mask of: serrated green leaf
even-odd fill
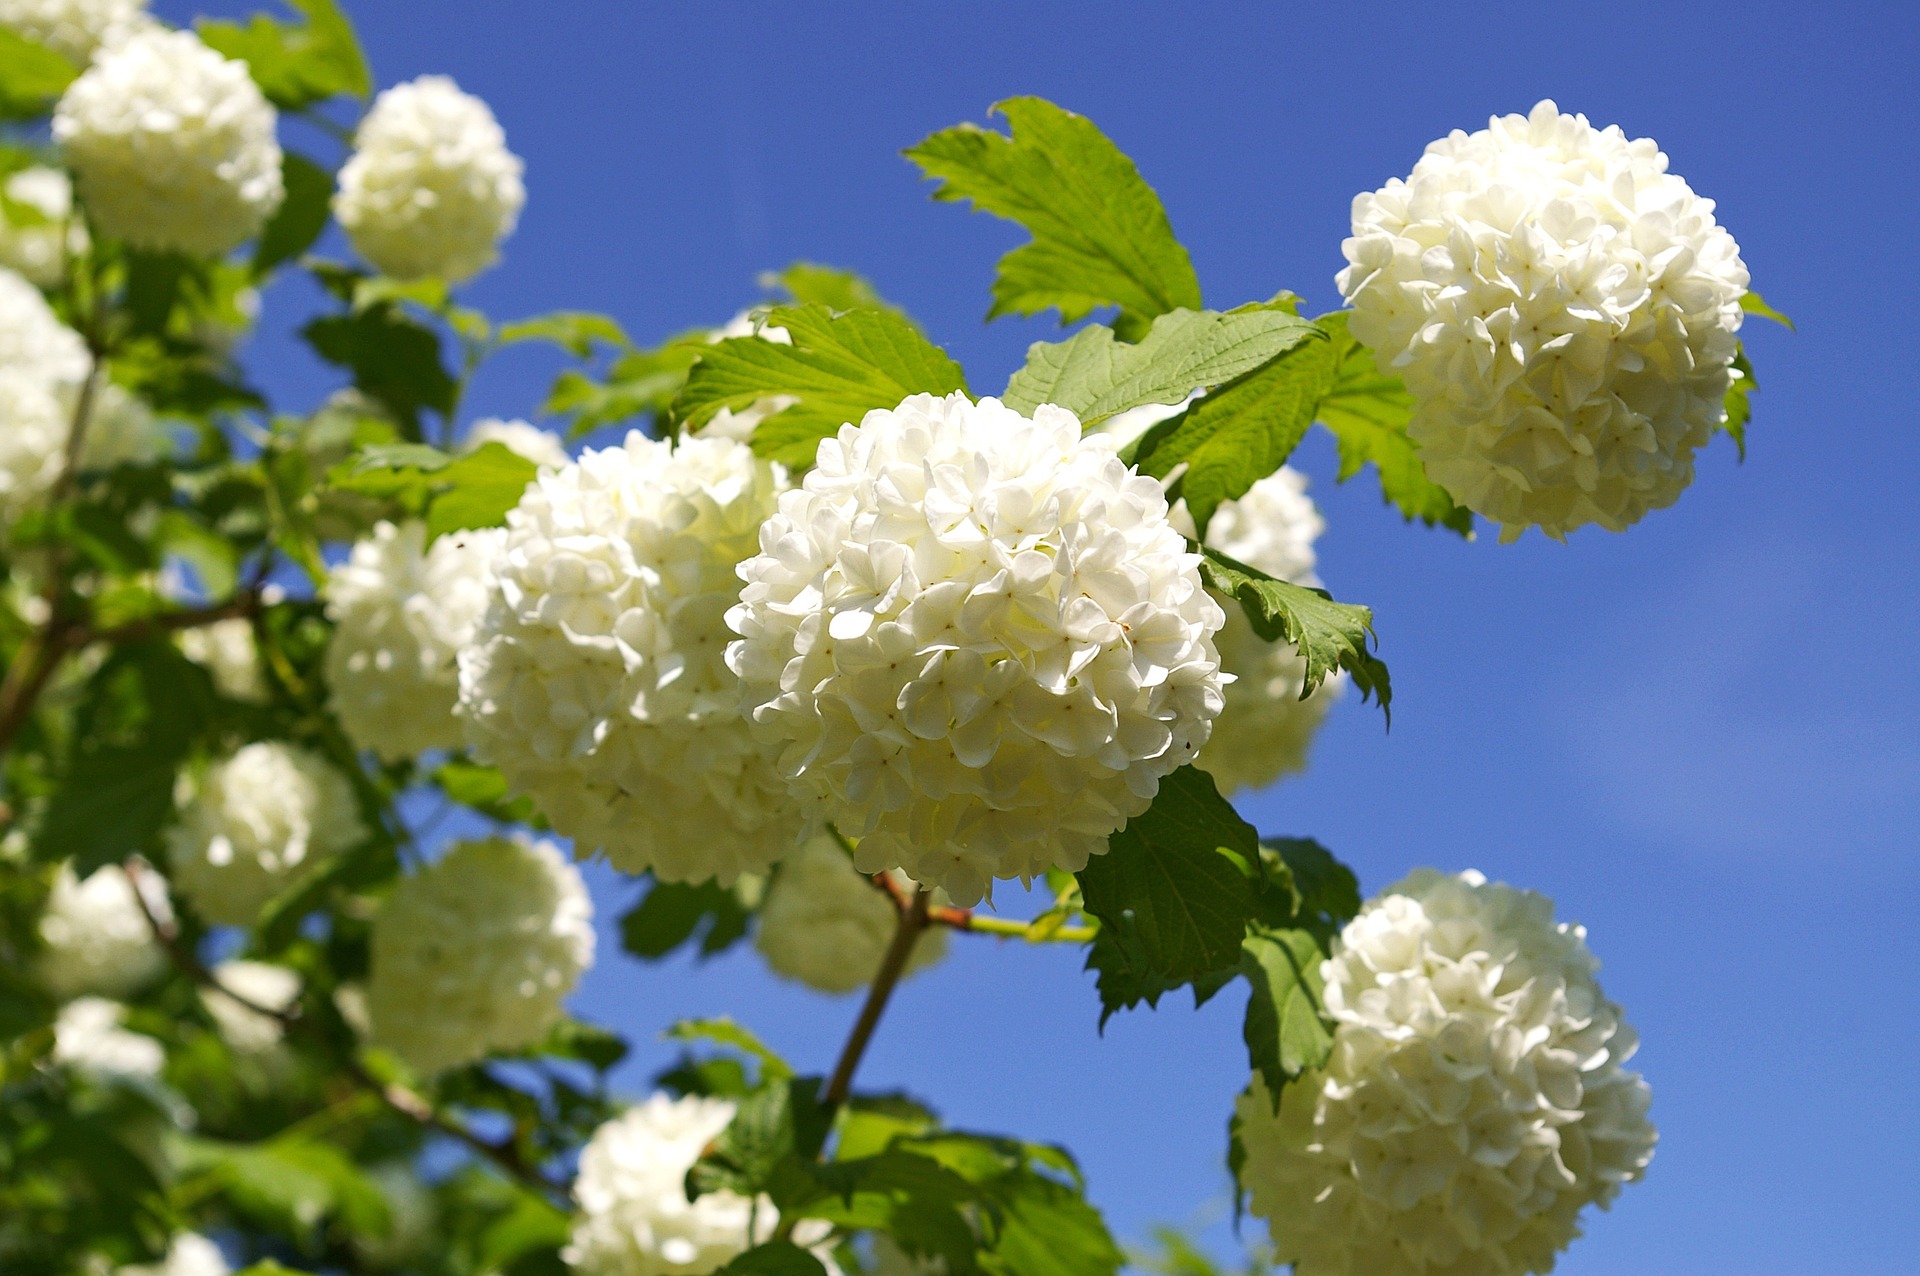
[[[1757,291],[1749,290],[1741,298],[1741,309],[1746,313],[1767,319],[1786,327],[1791,331],[1798,331],[1790,318],[1767,303]]]
[[[1261,911],[1262,919],[1275,926],[1302,926],[1327,940],[1360,910],[1361,901],[1356,875],[1315,840],[1301,838],[1265,838],[1262,843],[1263,855],[1269,862],[1269,885]]]
[[[1336,667],[1347,670],[1363,697],[1376,697],[1383,710],[1390,711],[1391,689],[1387,667],[1369,650],[1373,634],[1371,610],[1365,606],[1335,602],[1327,591],[1276,579],[1210,548],[1200,546],[1202,579],[1209,589],[1239,602],[1258,635],[1268,641],[1283,640],[1296,646],[1306,663],[1302,698],[1311,693]]]
[[[443,490],[433,498],[427,513],[427,531],[429,540],[459,530],[504,526],[507,513],[518,504],[529,484],[538,476],[538,465],[500,443],[489,442],[458,457],[435,475]]]
[[[288,24],[258,13],[244,26],[232,22],[202,19],[195,25],[203,41],[226,56],[246,61],[252,76],[265,95],[280,109],[294,111],[339,94],[365,98],[372,92],[373,80],[351,22],[332,0],[286,0],[307,21]]]
[[[1339,458],[1337,481],[1345,483],[1369,463],[1375,466],[1385,501],[1397,507],[1409,521],[1417,518],[1429,526],[1440,525],[1471,539],[1474,516],[1427,476],[1406,426],[1415,410],[1413,400],[1398,376],[1380,367],[1372,352],[1349,335],[1347,312],[1335,312],[1315,321],[1329,333],[1335,362],[1333,384],[1320,403],[1316,417],[1335,436]]]
[[[793,1069],[782,1057],[768,1047],[751,1031],[730,1018],[724,1017],[679,1021],[669,1026],[662,1035],[664,1039],[679,1041],[705,1041],[739,1050],[757,1059],[760,1063],[763,1082],[794,1077]]]
[[[739,412],[768,397],[787,396],[796,402],[762,421],[751,439],[755,452],[799,470],[811,466],[820,440],[835,434],[843,424],[857,423],[869,410],[894,407],[917,392],[940,395],[967,390],[961,367],[896,312],[866,309],[837,314],[820,304],[774,307],[766,323],[788,330],[791,346],[752,337],[730,339],[704,347],[674,402],[674,415],[688,430],[696,430],[723,408]]]
[[[818,1155],[831,1128],[831,1112],[818,1100],[819,1078],[786,1076],[764,1081],[761,1087],[738,1102],[732,1120],[688,1171],[686,1185],[689,1199],[720,1190],[751,1197],[770,1188],[776,1167],[787,1161],[812,1162]]]
[[[1738,348],[1731,366],[1733,374],[1724,401],[1724,416],[1717,429],[1728,434],[1735,442],[1740,460],[1745,460],[1745,432],[1751,418],[1751,396],[1758,388],[1751,365],[1742,345]]]
[[[290,151],[283,153],[282,172],[285,198],[261,232],[250,268],[254,278],[263,277],[279,265],[304,253],[316,242],[329,220],[334,181],[332,174],[304,156]]]
[[[1013,375],[1001,400],[1027,415],[1046,402],[1073,410],[1088,427],[1119,412],[1145,404],[1178,403],[1196,389],[1211,389],[1255,369],[1309,339],[1325,342],[1322,334],[1311,323],[1278,309],[1251,307],[1224,314],[1210,311],[1175,310],[1154,319],[1148,332],[1135,344],[1120,343],[1109,328],[1091,324],[1065,342],[1032,344],[1024,367]]]
[[[711,880],[699,883],[673,883],[654,880],[642,900],[620,919],[622,946],[628,952],[645,960],[657,960],[697,937],[699,953],[705,958],[723,951],[745,936],[751,912],[735,888],[724,887]]]
[[[1114,932],[1107,949],[1097,941],[1088,963],[1099,970],[1106,1013],[1137,1000],[1153,1000],[1164,991],[1235,964],[1246,926],[1256,913],[1255,879],[1260,871],[1258,835],[1219,794],[1210,776],[1189,764],[1165,777],[1151,807],[1112,836],[1106,854],[1094,856],[1078,875],[1088,914],[1100,919],[1102,937]],[[1124,965],[1111,969],[1096,963],[1123,959]]]
[[[357,389],[387,406],[418,438],[420,412],[427,408],[446,418],[452,411],[457,396],[458,384],[442,364],[440,336],[387,303],[360,312],[316,318],[301,329],[301,335],[323,360],[349,370]]]
[[[500,344],[513,344],[531,341],[545,341],[561,347],[580,358],[590,357],[598,344],[624,350],[631,348],[632,343],[619,323],[609,316],[582,311],[559,311],[501,325],[496,333]]]
[[[882,298],[869,281],[856,273],[806,261],[795,261],[781,271],[763,273],[758,281],[763,288],[781,290],[796,304],[821,304],[834,311],[861,309],[876,309],[900,313],[899,308]]]
[[[79,73],[79,68],[55,51],[5,28],[0,28],[0,119],[26,119],[45,114]]]
[[[1063,322],[1073,322],[1106,305],[1122,311],[1115,328],[1128,338],[1141,334],[1153,317],[1177,309],[1201,309],[1201,289],[1186,250],[1175,237],[1162,203],[1131,161],[1089,120],[1036,97],[1015,97],[996,104],[993,111],[1008,118],[1011,136],[966,123],[935,134],[905,152],[937,186],[934,199],[972,201],[977,208],[1019,223],[1033,235],[1032,241],[1008,253],[998,265],[989,318],[1058,309]]]
[[[1305,929],[1258,927],[1246,936],[1243,946],[1243,971],[1252,987],[1244,1024],[1244,1035],[1253,1068],[1263,1076],[1276,1100],[1283,1086],[1304,1071],[1322,1065],[1331,1051],[1332,1035],[1323,1018],[1321,966],[1327,955],[1324,941]]]
[[[776,1240],[759,1245],[744,1252],[719,1269],[719,1276],[826,1276],[826,1269],[812,1253],[789,1241]]]

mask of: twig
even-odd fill
[[[904,972],[914,944],[929,923],[930,893],[922,889],[899,911],[897,927],[822,1097],[822,1102],[830,1109],[844,1103],[850,1093],[853,1076],[863,1056],[894,989]]]

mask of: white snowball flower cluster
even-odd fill
[[[270,697],[256,642],[252,622],[244,617],[233,617],[182,631],[178,638],[180,649],[187,658],[207,670],[217,691],[227,698],[247,703],[263,703]]]
[[[1588,1203],[1604,1206],[1649,1163],[1655,1141],[1644,1080],[1622,1068],[1637,1039],[1599,987],[1582,926],[1554,922],[1551,900],[1467,873],[1454,876],[1421,869],[1368,903],[1343,932],[1323,970],[1326,1008],[1336,1025],[1333,1053],[1324,1069],[1286,1087],[1278,1116],[1259,1081],[1237,1104],[1237,1126],[1246,1157],[1240,1174],[1255,1213],[1269,1219],[1278,1260],[1303,1275],[1547,1272],[1578,1232],[1577,1216]]]
[[[92,365],[80,335],[63,325],[36,288],[18,273],[0,268],[0,521],[9,522],[48,494],[61,474],[82,388]],[[103,379],[96,385],[79,456],[82,469],[100,469],[123,463],[145,463],[159,456],[168,442],[149,409],[135,396]]]
[[[209,767],[197,781],[183,775],[177,796],[181,817],[168,836],[173,882],[207,921],[221,924],[250,925],[269,900],[330,858],[357,844],[365,835],[353,789],[345,777],[321,757],[301,747],[272,741],[251,743]]]
[[[201,999],[222,1037],[236,1053],[263,1056],[278,1047],[284,1038],[284,1028],[279,1016],[290,1010],[299,998],[302,983],[297,973],[283,966],[247,960],[225,960],[210,971],[215,986],[201,990]]]
[[[1225,704],[1197,764],[1211,773],[1223,793],[1257,789],[1305,768],[1311,743],[1332,704],[1342,696],[1348,678],[1337,671],[1303,701],[1306,663],[1292,644],[1261,639],[1237,604],[1225,601],[1226,623],[1216,638],[1223,670],[1234,677],[1225,688]],[[1208,524],[1207,545],[1277,578],[1304,585],[1317,585],[1314,543],[1325,524],[1306,492],[1306,476],[1286,467],[1256,483],[1238,499],[1221,503]],[[1194,526],[1183,504],[1175,507],[1175,523],[1191,535]]]
[[[83,997],[64,1004],[55,1019],[52,1058],[54,1063],[102,1078],[151,1079],[158,1076],[165,1065],[165,1050],[157,1039],[124,1028],[125,1007],[114,1001],[98,997]]]
[[[490,566],[505,537],[498,528],[453,532],[427,543],[425,524],[412,520],[398,526],[383,521],[352,547],[348,558],[332,569],[322,591],[335,628],[325,660],[331,703],[350,741],[392,762],[430,750],[458,748],[462,741],[461,723],[454,715],[458,684],[456,652],[470,641],[487,606]]]
[[[525,199],[521,160],[507,149],[503,131],[485,102],[461,91],[449,77],[429,75],[382,91],[358,129],[355,152],[341,170],[333,211],[359,253],[383,273],[401,280],[432,276],[459,283],[479,273],[497,260],[497,245],[512,232]]]
[[[208,257],[221,256],[258,232],[284,199],[275,113],[242,62],[223,57],[190,32],[154,30],[135,35],[104,51],[66,91],[53,114],[53,135],[77,178],[82,198],[95,229],[139,248]]]
[[[563,442],[555,435],[524,420],[505,420],[497,418],[486,418],[474,422],[462,441],[462,451],[472,451],[490,442],[498,442],[516,454],[540,467],[560,470],[572,462]]]
[[[767,1201],[756,1203],[731,1192],[710,1192],[689,1203],[683,1180],[706,1146],[728,1126],[736,1108],[727,1100],[690,1096],[677,1099],[658,1093],[597,1130],[582,1152],[573,1191],[577,1210],[564,1260],[581,1276],[703,1276],[718,1269],[753,1245],[771,1237],[777,1226],[777,1211]]]
[[[1529,115],[1498,117],[1476,134],[1458,131],[1430,145],[1408,178],[1356,198],[1338,286],[1353,306],[1351,332],[1402,375],[1418,406],[1409,427],[1429,475],[1465,506],[1503,524],[1503,540],[1534,526],[1556,537],[1593,522],[1616,532],[1674,501],[1693,478],[1693,455],[1721,420],[1749,276],[1733,239],[1713,218],[1714,202],[1696,196],[1650,139],[1629,140],[1616,125],[1602,130],[1544,100]]]
[[[701,437],[721,437],[746,442],[761,421],[793,404],[792,396],[774,395],[759,399],[738,411],[726,407],[717,411],[698,431]],[[756,337],[774,344],[792,345],[791,334],[783,327],[768,325],[751,310],[739,311],[724,325],[708,334],[709,344],[730,339]]]
[[[173,1238],[162,1263],[124,1266],[117,1269],[116,1276],[230,1276],[231,1268],[218,1247],[204,1236],[192,1233],[183,1233]]]
[[[173,919],[164,881],[156,874],[143,874],[138,884],[118,865],[101,866],[82,882],[68,864],[59,867],[38,930],[44,948],[36,968],[41,984],[56,997],[64,999],[86,994],[125,998],[161,974],[167,957],[154,936],[152,919],[165,924]]]
[[[371,942],[371,977],[366,994],[373,1041],[394,1051],[423,1076],[478,1059],[490,1050],[519,1048],[539,1040],[561,1013],[561,1002],[592,962],[595,941],[589,897],[579,873],[552,844],[498,837],[462,843],[428,869],[403,881],[375,919]]]
[[[738,441],[688,438],[671,445],[633,434],[619,447],[587,452],[572,466],[540,476],[509,515],[506,545],[496,564],[492,602],[473,642],[460,651],[461,708],[476,756],[500,768],[514,790],[528,794],[580,856],[602,849],[623,872],[651,870],[664,881],[732,880],[743,872],[760,872],[794,845],[806,823],[740,712],[737,683],[725,663],[725,612],[739,593],[736,564],[753,552],[762,521],[772,512],[783,475]]]
[[[0,0],[0,26],[56,51],[74,63],[84,66],[99,48],[114,46],[132,34],[153,29],[157,25],[146,12],[146,0]]]
[[[774,972],[826,993],[844,993],[869,986],[894,935],[898,919],[894,905],[853,867],[852,861],[830,834],[819,834],[780,863],[757,916],[756,946]],[[922,933],[907,964],[908,975],[937,963],[945,954],[947,935],[942,927]],[[896,885],[907,891],[918,889],[904,874],[892,873]]]
[[[15,271],[35,285],[48,288],[60,282],[68,256],[85,252],[88,242],[84,227],[74,216],[71,182],[61,170],[38,166],[17,170],[6,178],[3,189],[6,201],[16,207],[12,211],[0,206],[0,266]]]
[[[727,621],[741,637],[728,651],[758,731],[782,747],[780,766],[797,793],[823,799],[842,832],[857,839],[861,872],[898,868],[969,906],[984,898],[995,878],[1030,878],[1053,866],[1078,871],[1128,818],[1147,809],[1163,776],[1194,757],[1222,705],[1222,679],[1212,638],[1225,616],[1199,583],[1198,558],[1172,526],[1161,486],[1122,465],[1109,436],[1085,436],[1073,414],[1049,404],[1029,419],[995,401],[918,394],[821,442],[815,467],[761,530],[760,553],[740,566],[745,586]]]

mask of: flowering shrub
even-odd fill
[[[177,31],[128,0],[0,0],[0,770],[0,1271],[401,1273],[417,1276],[849,1276],[854,1272],[1116,1276],[1124,1259],[1067,1150],[949,1127],[925,1100],[864,1085],[859,1069],[893,997],[948,987],[961,968],[903,983],[980,934],[1074,947],[1095,976],[1100,1020],[1189,987],[1198,1001],[1240,983],[1249,1085],[1220,1158],[1297,1272],[1538,1273],[1649,1163],[1655,1138],[1622,1011],[1602,995],[1583,933],[1526,890],[1421,871],[1363,905],[1355,876],[1313,840],[1261,836],[1227,800],[1299,770],[1323,715],[1391,701],[1371,610],[1322,587],[1298,441],[1314,426],[1334,434],[1344,481],[1368,464],[1398,512],[1450,532],[1622,528],[1676,499],[1716,429],[1741,439],[1750,411],[1740,316],[1763,313],[1734,243],[1654,146],[1545,105],[1434,144],[1409,177],[1356,200],[1340,313],[1304,316],[1291,293],[1214,311],[1156,193],[1094,123],[1034,97],[1000,103],[1009,133],[962,124],[908,149],[936,190],[1025,227],[992,284],[994,315],[1054,312],[1071,328],[1011,369],[965,369],[858,275],[800,262],[729,323],[641,346],[612,318],[574,310],[496,323],[457,289],[494,262],[525,201],[521,169],[489,107],[433,74],[376,93],[349,19],[330,1]],[[752,943],[793,994],[859,993],[838,1055],[802,1069],[722,1013],[661,1026],[685,1053],[633,1104],[612,1083],[628,1043],[566,1006],[596,955],[637,1017],[655,1013],[645,967],[612,967],[572,853],[636,879],[611,932],[638,963]],[[308,403],[279,399],[242,365],[263,299],[307,298],[298,336],[334,380]],[[465,417],[470,381],[499,350],[535,340],[566,360],[535,422]]]

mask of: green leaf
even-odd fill
[[[1101,921],[1101,935],[1115,934],[1104,951],[1098,943],[1088,963],[1100,972],[1103,1020],[1116,1009],[1143,999],[1155,1004],[1160,993],[1236,963],[1246,925],[1256,914],[1255,878],[1260,870],[1258,835],[1219,794],[1210,776],[1189,764],[1164,779],[1151,807],[1112,836],[1106,854],[1094,856],[1078,875],[1088,913]],[[1123,942],[1130,946],[1123,954],[1113,947]]]
[[[898,308],[882,298],[868,280],[855,273],[805,261],[796,261],[780,272],[768,272],[761,275],[759,281],[761,287],[785,292],[794,304],[820,304],[836,312],[860,309],[875,309],[901,313]]]
[[[1259,637],[1269,641],[1283,640],[1296,646],[1306,663],[1302,699],[1336,668],[1347,670],[1363,697],[1376,697],[1382,708],[1390,712],[1391,690],[1388,669],[1368,648],[1373,635],[1371,610],[1365,606],[1335,602],[1326,591],[1279,580],[1210,548],[1202,547],[1201,578],[1210,590],[1238,601]]]
[[[1733,376],[1724,400],[1724,416],[1717,429],[1726,432],[1736,443],[1740,460],[1745,460],[1745,432],[1751,418],[1751,395],[1759,388],[1743,345],[1738,349],[1732,364]]]
[[[418,438],[420,410],[429,409],[445,417],[451,415],[457,396],[457,383],[442,363],[440,338],[435,332],[384,303],[357,313],[316,318],[301,329],[301,335],[322,359],[351,371],[356,388],[385,404]]]
[[[1052,403],[1077,413],[1084,425],[1092,425],[1128,408],[1155,403],[1178,403],[1199,387],[1210,389],[1257,368],[1310,338],[1325,340],[1313,324],[1281,310],[1253,306],[1224,314],[1211,311],[1176,310],[1155,318],[1147,334],[1135,344],[1119,343],[1109,328],[1091,324],[1063,343],[1036,343],[1029,348],[1026,365],[1012,377],[1001,399],[1009,406],[1028,415],[1041,404]]]
[[[1406,430],[1414,410],[1413,400],[1398,376],[1380,367],[1372,352],[1349,335],[1347,312],[1336,312],[1315,320],[1330,336],[1335,363],[1333,384],[1320,403],[1316,416],[1335,436],[1339,458],[1338,482],[1345,482],[1370,463],[1375,466],[1386,502],[1397,507],[1408,521],[1418,518],[1428,526],[1441,525],[1471,539],[1474,517],[1427,477],[1416,447]]]
[[[1251,1064],[1265,1079],[1276,1102],[1285,1083],[1324,1063],[1331,1049],[1332,1035],[1322,1016],[1323,984],[1319,967],[1328,954],[1324,941],[1305,929],[1260,927],[1248,934],[1244,942],[1242,969],[1252,989],[1243,1026]]]
[[[989,318],[1057,309],[1069,324],[1104,306],[1117,306],[1122,314],[1115,326],[1123,336],[1138,337],[1152,318],[1173,310],[1202,308],[1201,288],[1185,248],[1177,241],[1160,200],[1132,163],[1091,121],[1036,97],[1015,97],[991,108],[1009,120],[1011,137],[967,123],[936,133],[904,153],[938,184],[934,199],[972,201],[977,208],[1019,223],[1033,235],[1032,239],[999,261]]]
[[[53,795],[35,836],[36,858],[48,859],[71,856],[81,876],[155,844],[171,814],[178,759],[143,747],[107,748],[88,752],[74,763]]]
[[[503,823],[545,827],[545,823],[527,797],[514,797],[504,777],[498,769],[466,761],[448,761],[434,772],[433,779],[450,799],[475,810],[490,819]]]
[[[576,311],[559,311],[501,325],[496,338],[503,345],[542,340],[558,346],[581,358],[590,358],[598,344],[623,350],[631,348],[631,341],[619,323],[607,315]]]
[[[500,443],[492,441],[462,455],[436,474],[444,488],[428,506],[427,531],[430,539],[458,530],[502,526],[538,473],[538,465]]]
[[[489,1223],[477,1238],[475,1269],[482,1272],[506,1272],[522,1256],[537,1250],[558,1248],[568,1241],[571,1223],[567,1214],[537,1195],[523,1192],[516,1195],[509,1211]]]
[[[831,1123],[831,1112],[818,1100],[819,1078],[786,1076],[775,1078],[739,1102],[732,1120],[688,1172],[686,1183],[689,1200],[714,1191],[730,1191],[750,1197],[766,1190],[777,1166],[790,1158],[812,1162],[824,1145]]]
[[[1013,1176],[995,1196],[1003,1211],[993,1250],[999,1270],[1024,1276],[1110,1276],[1118,1271],[1124,1258],[1096,1208],[1070,1186],[1036,1174]]]
[[[1312,839],[1290,838],[1267,838],[1262,841],[1263,856],[1269,864],[1268,879],[1273,886],[1268,893],[1278,907],[1262,907],[1262,917],[1274,925],[1302,925],[1327,940],[1360,910],[1361,900],[1357,880],[1352,870],[1335,858],[1327,849]]]
[[[719,1269],[719,1276],[825,1276],[826,1269],[813,1254],[789,1241],[777,1240],[750,1248]]]
[[[1770,320],[1783,326],[1792,331],[1797,331],[1793,322],[1788,316],[1769,305],[1758,292],[1749,289],[1741,298],[1741,309],[1746,313]]]
[[[962,369],[899,314],[878,310],[858,310],[837,314],[820,304],[773,308],[766,323],[787,329],[793,343],[786,346],[755,337],[729,339],[704,348],[674,403],[674,414],[688,430],[698,429],[723,408],[738,411],[772,396],[790,396],[797,402],[761,422],[752,440],[755,452],[798,469],[811,465],[820,439],[834,435],[843,424],[856,423],[870,410],[893,407],[917,392],[938,395],[967,390]]]
[[[0,119],[26,119],[45,114],[79,73],[79,69],[57,52],[5,28],[0,28]]]
[[[332,0],[288,0],[289,5],[307,19],[304,23],[285,23],[257,13],[245,27],[232,22],[201,19],[196,25],[203,42],[228,57],[244,60],[263,93],[281,110],[295,111],[340,93],[365,99],[372,92],[373,80],[352,24]]]
[[[277,266],[306,252],[318,239],[328,222],[334,183],[334,175],[302,155],[289,151],[283,154],[282,171],[285,198],[260,235],[251,267],[254,278],[263,277]]]
[[[570,1018],[563,1018],[554,1024],[543,1039],[528,1048],[527,1053],[533,1056],[574,1059],[588,1064],[597,1071],[604,1073],[619,1064],[629,1053],[628,1043],[617,1034],[603,1027]]]
[[[605,425],[615,424],[644,416],[658,418],[667,412],[686,381],[688,371],[709,347],[705,330],[679,335],[655,349],[630,351],[616,359],[601,381],[575,368],[560,372],[541,411],[574,418],[571,430],[574,437]]]
[[[646,960],[657,960],[698,936],[701,957],[720,953],[744,937],[752,913],[737,888],[724,887],[711,880],[699,883],[673,883],[654,880],[643,900],[619,920],[624,951]]]
[[[151,335],[163,333],[174,310],[181,302],[187,280],[196,270],[197,264],[177,253],[130,252],[128,256],[125,303],[136,333]]]
[[[763,1082],[791,1078],[794,1074],[790,1065],[749,1030],[728,1017],[677,1021],[662,1034],[664,1039],[679,1041],[705,1041],[733,1048],[752,1056],[760,1062]]]
[[[338,1218],[351,1232],[379,1236],[390,1226],[390,1214],[383,1194],[339,1147],[300,1136],[284,1136],[259,1144],[224,1143],[205,1139],[182,1140],[185,1169],[209,1175],[237,1211],[297,1242],[306,1241],[327,1218]]]

